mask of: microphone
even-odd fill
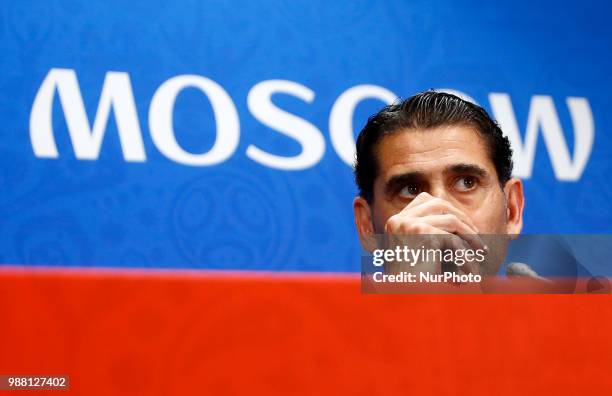
[[[513,262],[508,264],[506,268],[506,276],[523,276],[540,280],[546,282],[551,283],[550,280],[540,276],[528,265],[523,263],[517,262]]]

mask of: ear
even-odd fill
[[[510,235],[517,235],[521,232],[523,224],[523,217],[524,199],[523,188],[521,180],[512,177],[505,185],[504,190],[507,205],[506,218],[506,232]]]
[[[376,247],[372,217],[372,213],[369,203],[363,198],[359,196],[354,199],[353,204],[355,222],[361,245],[364,250],[369,251],[373,251]]]

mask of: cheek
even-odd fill
[[[401,210],[396,210],[388,205],[375,205],[373,209],[373,220],[374,232],[377,234],[383,234],[385,230],[385,225],[388,219],[395,214],[399,213]]]
[[[387,216],[384,214],[379,210],[374,213],[373,222],[374,232],[377,234],[383,234],[385,229],[385,225],[387,220],[390,216]]]
[[[506,218],[506,212],[505,203],[502,193],[492,196],[480,205],[470,215],[476,226],[482,234],[505,234]]]

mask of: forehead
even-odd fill
[[[440,172],[449,166],[461,163],[478,165],[495,175],[494,165],[490,159],[485,141],[474,129],[468,126],[454,125],[422,130],[410,129],[396,132],[383,137],[376,147],[376,155],[378,166],[378,176],[383,180],[400,173],[419,171],[428,174]]]

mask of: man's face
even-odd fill
[[[378,173],[374,185],[374,198],[370,209],[375,234],[384,234],[387,220],[404,209],[419,193],[424,192],[447,201],[470,217],[480,234],[503,234],[516,232],[516,227],[509,229],[507,222],[507,209],[505,192],[500,185],[494,165],[489,157],[484,140],[478,133],[468,126],[453,125],[427,130],[409,130],[397,132],[386,136],[379,141],[375,154],[378,162]]]

